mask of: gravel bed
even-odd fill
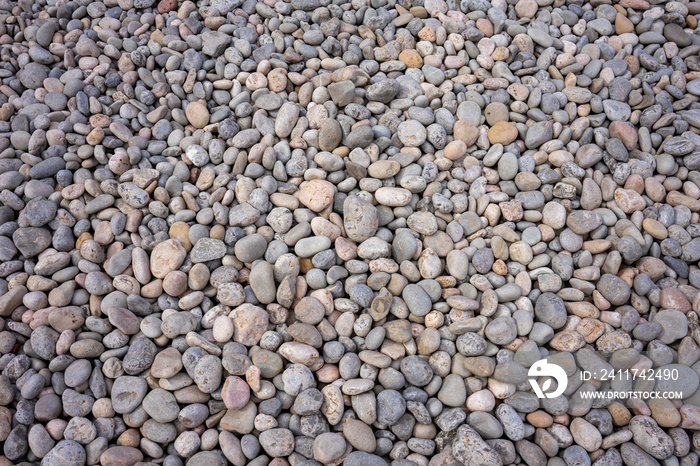
[[[653,0],[102,0],[0,0],[0,465],[361,466],[698,466],[700,445],[700,2]],[[610,371],[653,374],[642,378],[604,380]]]

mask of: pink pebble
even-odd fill
[[[66,354],[71,346],[75,341],[75,332],[69,329],[65,329],[61,334],[56,344],[56,351],[58,355]]]
[[[231,376],[226,379],[221,392],[222,399],[228,409],[234,410],[243,408],[248,402],[250,398],[250,388],[244,380],[236,376]]]

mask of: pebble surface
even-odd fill
[[[700,450],[700,2],[655,0],[516,0],[201,0],[0,0],[0,465],[319,466],[677,465],[697,466]],[[563,367],[568,378],[568,390],[557,398],[536,398],[528,373],[542,357]],[[633,389],[680,393],[680,399],[590,398],[589,394]],[[634,382],[600,380],[602,371],[655,370],[662,378]]]

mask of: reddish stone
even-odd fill
[[[513,200],[511,201],[503,202],[499,203],[502,214],[506,220],[511,221],[520,221],[523,216],[523,211],[521,203],[519,200]]]
[[[677,310],[686,313],[691,310],[691,304],[683,293],[683,292],[676,288],[665,288],[661,291],[660,298],[661,308]]]
[[[479,135],[479,129],[465,121],[460,120],[455,123],[453,132],[455,140],[459,140],[464,142],[468,146],[473,145],[476,141]]]
[[[162,14],[170,12],[176,9],[178,5],[178,1],[176,0],[161,0],[158,5],[158,11]]]
[[[242,378],[235,376],[229,376],[224,383],[221,393],[222,399],[227,409],[234,410],[243,408],[248,402],[250,398],[250,388],[246,382]]]
[[[620,139],[625,147],[629,150],[636,148],[638,140],[638,134],[636,128],[627,122],[619,121],[614,121],[609,126],[610,137],[616,138]]]
[[[615,190],[614,195],[615,200],[619,208],[625,213],[630,214],[636,211],[640,211],[646,208],[646,203],[640,194],[635,191],[626,189],[619,188]]]

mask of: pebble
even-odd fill
[[[250,397],[250,388],[246,382],[239,377],[231,376],[226,379],[223,386],[221,394],[223,400],[227,408],[234,410],[241,409],[247,404]]]
[[[42,464],[63,464],[69,466],[81,466],[85,464],[86,460],[86,453],[84,448],[77,442],[70,440],[61,440],[42,459]]]
[[[376,439],[370,426],[359,420],[349,418],[343,422],[343,435],[349,444],[350,443],[355,449],[370,453],[375,451],[376,447]]]
[[[136,448],[127,446],[115,446],[107,449],[99,458],[101,465],[118,466],[134,464],[142,461],[144,456],[143,453]]]
[[[344,455],[346,448],[346,443],[344,438],[341,434],[327,432],[329,433],[322,433],[315,438],[313,445],[313,455],[315,459],[323,464],[328,464],[340,458]]]
[[[546,324],[554,329],[562,328],[566,324],[567,318],[567,311],[563,300],[558,295],[551,293],[543,293],[537,300],[535,307],[535,316],[537,317],[538,321]]]
[[[292,453],[295,444],[293,434],[289,429],[279,428],[263,431],[259,438],[261,447],[273,458],[287,456]]]
[[[312,180],[303,185],[299,192],[299,201],[310,209],[315,212],[319,212],[328,207],[333,202],[335,189],[330,182],[323,180]]]
[[[128,376],[121,376],[115,380],[114,384],[111,391],[112,397],[112,405],[115,412],[120,413],[130,413],[140,405],[147,392],[147,385],[145,380],[138,377]]]

